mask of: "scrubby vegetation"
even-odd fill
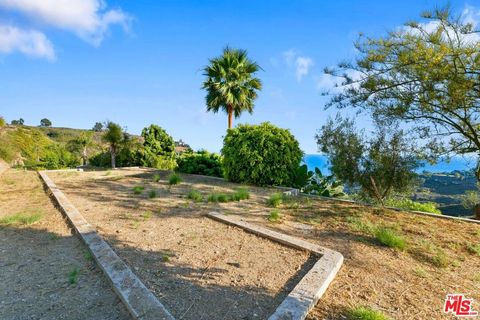
[[[225,177],[230,181],[258,185],[280,185],[291,186],[295,178],[295,173],[299,165],[303,155],[298,142],[289,130],[279,128],[267,122],[259,125],[240,125],[233,129],[230,129],[224,139],[224,144],[222,151]]]
[[[339,181],[335,180],[334,175],[327,176],[323,176],[323,175],[319,168],[315,168],[314,171],[309,171],[306,165],[302,165],[297,169],[293,186],[301,190],[299,191],[308,194],[323,196],[328,197],[341,197],[346,195],[343,192],[343,184]]]
[[[196,202],[202,202],[204,199],[203,195],[198,191],[193,189],[189,191],[187,195],[187,198],[192,200]]]
[[[356,308],[352,308],[347,311],[347,319],[350,320],[390,320],[390,318],[386,316],[381,312],[373,309],[369,307],[354,307]]]
[[[281,215],[279,210],[278,209],[274,209],[272,210],[271,210],[267,218],[269,222],[279,222],[281,218]]]
[[[416,202],[412,200],[404,198],[399,199],[393,198],[389,198],[384,203],[386,206],[415,211],[420,211],[424,212],[437,214],[441,214],[441,212],[438,208],[438,204],[431,202]]]
[[[42,218],[43,214],[40,212],[31,212],[25,211],[27,212],[20,212],[2,217],[0,217],[0,225],[29,225],[34,223],[38,221]]]
[[[168,180],[169,185],[176,185],[180,183],[181,183],[182,179],[181,179],[180,175],[176,174],[177,173],[173,173],[169,175]]]
[[[269,199],[267,200],[267,204],[272,207],[277,207],[283,203],[284,196],[282,193],[278,192],[270,195]]]
[[[244,188],[238,188],[235,192],[231,193],[218,193],[214,192],[209,194],[207,198],[208,202],[228,202],[245,200],[250,198],[250,195],[248,189]]]
[[[188,152],[181,155],[177,160],[178,167],[177,170],[184,173],[204,175],[210,176],[223,177],[222,161],[220,155],[203,150],[201,150],[197,152]]]

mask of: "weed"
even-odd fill
[[[217,201],[223,203],[231,201],[231,199],[229,195],[227,194],[222,193],[217,195]]]
[[[30,214],[26,212],[19,212],[14,214],[5,216],[0,218],[0,225],[29,225],[34,223],[38,221],[42,218],[42,214],[38,213],[30,213]]]
[[[371,309],[373,308],[367,307],[356,307],[347,311],[347,319],[352,320],[389,320],[391,319],[382,313],[382,312]]]
[[[468,244],[467,249],[471,254],[475,254],[480,256],[480,242],[479,244],[473,245],[469,245]]]
[[[111,172],[113,171],[110,170],[106,171],[107,172],[103,175],[105,176],[109,176],[113,173]]]
[[[172,173],[168,178],[169,185],[178,185],[182,181],[181,177],[177,174],[176,173]]]
[[[120,175],[116,175],[118,176],[115,176],[109,179],[111,181],[118,181],[125,178],[125,176]]]
[[[383,227],[377,227],[374,233],[375,238],[382,244],[384,245],[395,249],[404,250],[406,246],[406,242],[403,236],[396,234],[395,231],[389,228]]]
[[[133,190],[133,193],[137,195],[142,194],[145,188],[144,186],[134,186],[132,190]]]
[[[163,254],[162,257],[162,261],[165,262],[169,262],[170,260],[170,256],[167,254]]]
[[[448,266],[449,265],[449,261],[447,256],[443,250],[439,248],[438,248],[435,254],[431,259],[432,264],[437,267],[444,268]]]
[[[152,179],[153,179],[154,182],[158,182],[162,179],[161,178],[159,174],[155,174]]]
[[[416,267],[413,271],[415,275],[416,275],[421,278],[426,278],[428,274],[426,270],[421,267]]]
[[[374,235],[375,225],[368,221],[363,221],[361,218],[353,216],[348,216],[347,215],[346,220],[350,225],[352,230],[357,231],[358,231],[372,235],[373,233]]]
[[[281,215],[279,210],[278,209],[274,209],[272,210],[271,210],[267,219],[271,222],[279,222],[281,218]]]
[[[267,201],[267,204],[272,207],[277,207],[283,203],[283,194],[281,193],[272,193]]]
[[[239,187],[231,196],[231,200],[234,201],[238,201],[245,200],[250,198],[250,194],[248,189],[243,187]]]
[[[148,197],[151,199],[156,198],[157,196],[157,194],[155,190],[151,190],[150,192],[149,190]]]
[[[89,250],[83,250],[83,255],[85,259],[85,260],[90,261],[90,262],[94,260],[94,258],[92,254]]]
[[[145,220],[146,220],[150,219],[153,215],[153,212],[151,211],[146,211],[142,214],[142,218]]]
[[[79,269],[76,267],[69,273],[68,278],[69,284],[73,285],[77,284],[78,280]]]
[[[193,189],[189,191],[187,195],[187,198],[192,200],[196,202],[199,202],[203,201],[203,197],[201,193],[198,191]]]

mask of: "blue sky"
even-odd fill
[[[201,84],[203,79],[201,70],[210,57],[217,56],[225,45],[247,49],[250,57],[258,62],[264,70],[257,75],[263,80],[263,89],[257,100],[254,113],[234,120],[234,124],[269,121],[281,127],[289,128],[299,141],[303,150],[308,153],[316,153],[315,133],[336,110],[323,110],[326,98],[321,96],[321,87],[326,85],[322,69],[354,56],[353,43],[360,31],[372,36],[383,34],[418,16],[421,11],[444,5],[444,1],[272,1],[157,1],[135,0],[126,1],[72,0],[0,0],[0,114],[9,121],[22,117],[29,125],[38,125],[41,118],[48,117],[55,126],[82,128],[91,128],[96,121],[112,120],[126,126],[129,132],[139,134],[142,128],[153,123],[163,126],[176,140],[182,139],[196,149],[220,150],[227,125],[226,114],[206,114]],[[454,1],[453,8],[459,13],[467,9],[477,17],[480,1]],[[361,125],[368,127],[368,119],[361,119]]]

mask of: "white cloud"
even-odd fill
[[[131,17],[119,9],[106,10],[106,3],[102,0],[4,0],[0,0],[0,6],[7,9],[19,12],[34,20],[38,21],[46,25],[73,32],[81,38],[96,46],[100,45],[110,26],[116,24],[121,26],[127,31],[131,21]]]
[[[55,60],[55,52],[52,44],[44,34],[35,30],[31,30],[21,29],[14,26],[6,25],[0,25],[0,53],[8,54],[16,52],[19,52],[31,57],[40,58],[45,58],[51,61]]]
[[[302,56],[297,53],[293,48],[289,50],[284,52],[283,51],[282,56],[285,63],[288,67],[295,67],[295,73],[297,81],[301,81],[303,77],[308,75],[314,63],[313,59],[307,56]]]

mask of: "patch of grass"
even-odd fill
[[[161,180],[161,176],[159,174],[155,174],[152,178],[153,181],[155,182],[159,182]]]
[[[34,223],[38,221],[44,216],[40,213],[19,212],[14,214],[5,216],[0,218],[0,225],[29,225]]]
[[[145,188],[144,186],[134,186],[133,189],[132,188],[134,194],[138,195],[142,194]]]
[[[382,312],[374,310],[369,307],[365,307],[361,306],[363,307],[356,307],[351,309],[347,311],[347,319],[350,320],[389,320],[391,319],[382,313]]]
[[[416,267],[413,271],[414,274],[421,278],[426,278],[428,274],[428,272],[424,269],[421,267]]]
[[[182,181],[181,177],[177,174],[176,173],[172,173],[168,178],[169,185],[177,185],[181,183]]]
[[[79,270],[76,266],[68,275],[68,278],[69,284],[74,285],[78,283],[78,278]]]
[[[125,178],[125,176],[120,175],[116,175],[118,176],[115,176],[109,179],[111,181],[117,181],[121,180]]]
[[[280,206],[283,202],[283,198],[284,198],[283,194],[279,192],[278,192],[270,195],[269,199],[267,200],[267,204],[272,207],[276,207]]]
[[[268,217],[267,216],[268,221],[273,222],[279,222],[281,218],[281,215],[279,210],[278,209],[274,209],[272,210],[271,210]]]
[[[442,268],[447,267],[450,263],[449,259],[444,250],[436,245],[432,242],[428,240],[422,240],[415,249],[414,247],[411,253],[412,253],[413,257],[420,261],[426,262],[438,268]]]
[[[431,202],[417,202],[410,199],[392,199],[394,198],[385,200],[385,206],[398,208],[407,210],[418,211],[437,214],[441,214],[441,212],[438,208],[438,204]]]
[[[447,267],[450,263],[450,262],[447,256],[443,250],[439,248],[438,248],[435,254],[431,257],[431,261],[434,266],[441,268],[443,268]]]
[[[189,191],[187,195],[187,198],[192,200],[196,202],[202,202],[204,198],[203,197],[201,193],[198,191],[193,189]]]
[[[155,190],[151,190],[150,192],[149,190],[148,197],[151,199],[156,198],[157,196],[157,192]]]
[[[231,200],[235,201],[239,201],[248,199],[250,198],[250,194],[248,189],[244,187],[239,187],[231,196]]]
[[[144,220],[148,220],[149,219],[153,216],[153,212],[151,211],[146,211],[141,215]]]
[[[479,244],[473,245],[472,244],[467,246],[467,249],[469,253],[478,255],[479,257],[480,255],[480,242]]]
[[[374,235],[377,241],[378,241],[382,244],[388,247],[396,249],[403,250],[406,248],[406,241],[403,236],[402,236],[398,234],[393,230],[389,228],[385,227],[379,227],[375,229]]]
[[[90,262],[91,262],[95,259],[94,258],[91,252],[90,251],[85,249],[84,251],[83,249],[83,255],[85,259],[86,260]]]
[[[110,170],[106,171],[107,172],[103,175],[105,176],[109,176],[113,173],[111,172],[113,171]]]
[[[376,227],[375,225],[368,221],[365,221],[358,217],[352,216],[346,216],[346,221],[350,224],[350,228],[355,231],[359,231],[370,235],[373,235]]]
[[[169,262],[170,260],[170,256],[167,254],[163,254],[162,257],[162,261],[165,262]]]

